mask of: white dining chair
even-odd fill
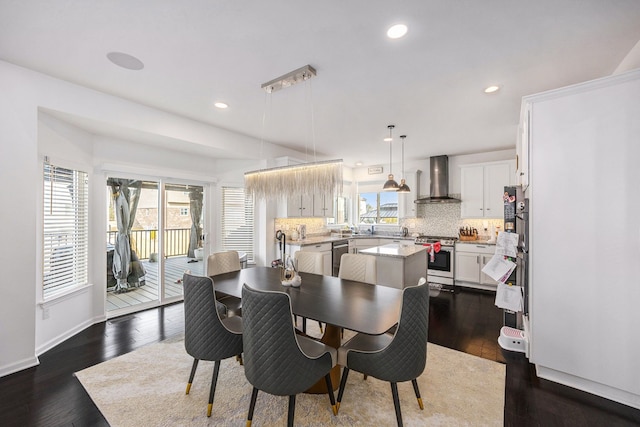
[[[240,259],[237,251],[225,251],[211,254],[207,260],[207,276],[213,276],[229,272],[238,271],[241,269]]]
[[[211,254],[207,259],[207,276],[212,276],[241,270],[240,258],[237,251],[224,251]],[[241,315],[241,299],[239,298],[222,294],[216,293],[216,298],[227,307],[227,311],[229,315]]]
[[[377,279],[376,266],[376,257],[371,255],[353,254],[343,254],[341,258],[340,267],[338,276],[343,279],[357,281],[372,284],[376,284]]]
[[[323,252],[303,251],[296,251],[294,254],[294,260],[299,272],[316,274],[321,275],[323,274],[323,267],[325,254]],[[302,330],[306,335],[306,318],[302,318]],[[322,323],[318,322],[321,334],[323,332]],[[297,316],[295,316],[296,322],[297,324]]]

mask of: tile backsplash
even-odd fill
[[[480,236],[488,235],[497,227],[503,227],[503,219],[461,219],[461,207],[459,203],[446,204],[422,204],[417,206],[417,218],[406,218],[401,221],[401,226],[408,227],[410,235],[416,234],[420,235],[443,236],[458,236],[459,229],[462,227],[476,228]],[[483,230],[486,224],[487,231]],[[459,197],[459,195],[451,195],[454,197]]]
[[[477,228],[480,239],[484,236],[489,237],[490,233],[498,227],[503,227],[503,219],[461,219],[461,207],[459,203],[450,204],[421,204],[417,206],[417,218],[402,218],[399,225],[375,225],[376,232],[383,234],[400,232],[400,227],[407,227],[410,236],[417,235],[446,236],[457,237],[460,227]],[[331,231],[324,218],[309,218],[276,218],[274,224],[274,232],[281,229],[290,240],[292,231],[297,229],[300,224],[306,224],[307,236],[327,234]],[[361,232],[366,230],[371,226],[360,225]],[[451,195],[458,198],[458,195]]]
[[[304,218],[276,218],[274,224],[274,234],[276,230],[282,230],[289,240],[291,237],[291,233],[298,228],[298,226],[302,224],[306,225],[306,229],[307,235],[322,234],[329,232],[325,226],[325,218],[316,218],[306,217]]]

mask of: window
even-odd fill
[[[254,206],[252,197],[246,195],[243,187],[222,187],[222,250],[234,250],[247,253],[247,262],[254,262]]]
[[[358,206],[360,223],[371,224],[398,224],[398,192],[373,192],[371,193],[360,193]]]
[[[44,185],[43,210],[43,296],[45,300],[59,292],[69,288],[86,284],[88,279],[88,173],[63,168],[45,163],[43,178]]]
[[[333,217],[327,218],[327,224],[346,224],[350,222],[349,208],[350,202],[350,198],[339,196],[334,199],[334,206]]]

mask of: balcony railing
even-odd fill
[[[183,228],[181,229],[170,229],[164,230],[164,245],[165,249],[164,254],[166,257],[175,256],[184,256],[188,254],[191,228]],[[131,230],[131,244],[140,259],[148,259],[152,253],[158,253],[158,243],[157,234],[158,230]],[[117,231],[107,231],[107,242],[111,244],[115,245],[116,241]]]

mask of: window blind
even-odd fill
[[[244,188],[240,187],[222,187],[222,250],[235,250],[247,253],[247,262],[254,263],[254,206],[252,197],[245,194]]]
[[[43,295],[45,299],[68,288],[86,284],[88,279],[88,175],[84,172],[62,168],[45,163],[44,167],[43,222]]]

